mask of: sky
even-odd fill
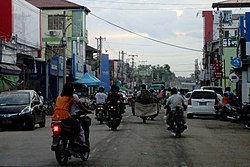
[[[203,22],[202,11],[207,10],[212,10],[212,3],[221,2],[217,0],[180,0],[176,1],[170,0],[92,0],[67,0],[84,6],[92,11],[87,15],[87,25],[89,45],[97,49],[97,38],[103,37],[103,52],[108,52],[110,59],[119,59],[119,52],[124,51],[125,53],[125,61],[131,63],[132,61],[132,55],[138,55],[134,57],[135,65],[162,65],[167,64],[170,66],[170,70],[177,76],[189,77],[194,71],[195,65],[195,60],[197,58],[200,66],[202,61],[203,37]],[[232,13],[237,13],[239,9],[235,9]]]

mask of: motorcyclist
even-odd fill
[[[137,102],[144,104],[149,104],[151,102],[151,98],[152,98],[150,93],[147,89],[145,84],[142,84],[141,86],[141,90],[137,92],[136,99]]]
[[[95,96],[96,101],[96,105],[100,104],[104,105],[104,110],[105,108],[104,113],[105,118],[107,115],[106,103],[107,101],[107,96],[104,92],[105,88],[104,90],[104,87],[100,86],[102,87],[99,87],[98,91]],[[97,116],[97,112],[96,110],[96,114]]]
[[[237,106],[238,105],[237,98],[231,91],[231,88],[230,87],[226,87],[225,90],[223,97],[222,102],[224,105],[228,104],[232,106]]]
[[[80,144],[78,138],[79,139],[83,142],[81,144],[84,144],[85,140],[84,132],[81,126],[80,125],[79,121],[75,118],[76,114],[76,106],[77,106],[84,111],[82,112],[88,113],[89,111],[83,106],[78,97],[75,93],[74,95],[74,89],[72,84],[66,83],[63,88],[62,92],[61,92],[60,96],[57,97],[56,101],[54,114],[52,116],[52,120],[61,121],[65,124],[71,126],[73,131],[73,133],[74,143],[79,144]]]
[[[108,94],[107,99],[107,103],[111,104],[112,105],[118,105],[118,103],[122,103],[120,95],[118,94],[119,90],[119,87],[115,85],[112,85],[110,91],[112,91]],[[121,116],[119,106],[118,108],[118,115]]]
[[[173,128],[173,123],[174,125],[173,118],[174,114],[176,111],[177,106],[179,108],[177,109],[183,110],[184,103],[184,99],[182,95],[178,94],[178,92],[176,88],[172,88],[171,91],[171,96],[167,99],[166,106],[169,106],[170,107],[170,111],[167,110],[166,114],[167,116],[167,124],[170,126],[166,129],[168,130],[172,130]],[[183,120],[184,122],[184,119]]]

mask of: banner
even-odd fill
[[[110,77],[109,62],[109,55],[107,54],[102,54],[100,57],[100,77],[101,81],[100,86],[103,86],[105,88],[105,92],[109,92],[110,90]]]

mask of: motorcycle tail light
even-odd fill
[[[53,125],[52,128],[52,132],[54,133],[58,133],[62,130],[61,129],[59,125]]]

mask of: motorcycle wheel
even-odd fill
[[[92,104],[89,106],[90,110],[95,110],[96,109],[96,105],[94,104]]]
[[[87,161],[89,157],[90,152],[85,152],[81,157],[82,161]]]
[[[179,138],[181,137],[181,124],[179,124],[176,126],[175,135],[178,139]]]
[[[250,130],[250,121],[245,121],[244,124],[245,127],[249,130]]]
[[[56,150],[55,153],[56,159],[59,165],[62,166],[66,165],[68,161],[68,157],[66,156],[65,155],[63,151],[61,150]]]

